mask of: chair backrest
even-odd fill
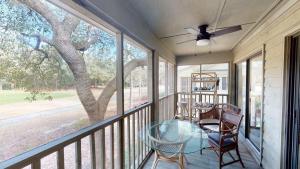
[[[231,132],[238,133],[239,131],[240,126],[243,116],[243,115],[239,113],[238,114],[236,113],[226,112],[222,112],[221,117],[222,128],[223,130],[234,129],[235,127],[235,130]]]
[[[222,106],[222,111],[227,113],[240,114],[241,113],[241,109],[234,105],[230,104],[225,104],[223,105]]]

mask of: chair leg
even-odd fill
[[[222,163],[223,161],[222,156],[223,158],[223,153],[220,152],[219,157],[219,169],[223,168],[222,167]]]
[[[243,168],[245,168],[245,167],[242,161],[239,151],[238,146],[236,148],[236,152],[238,156],[240,162]]]
[[[181,154],[179,157],[179,165],[180,169],[184,169],[184,156]]]
[[[188,165],[189,164],[190,164],[186,156],[184,155],[183,154],[184,159]]]
[[[155,151],[155,155],[152,167],[151,168],[151,169],[155,169],[158,163],[158,156],[156,152]]]

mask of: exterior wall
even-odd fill
[[[219,52],[208,54],[191,55],[181,56],[176,56],[176,64],[179,65],[197,65],[201,64],[218,63],[223,63],[230,62],[233,60],[233,56],[232,52],[228,51],[223,51],[225,52]]]
[[[264,90],[264,110],[263,143],[263,155],[262,164],[265,169],[280,169],[281,153],[282,127],[282,119],[283,115],[282,111],[283,105],[283,85],[284,53],[284,42],[285,36],[287,36],[300,30],[300,2],[296,2],[291,0],[277,9],[276,12],[271,13],[264,21],[262,25],[259,27],[233,49],[234,61],[237,62],[245,59],[252,53],[262,48],[265,43],[265,47]]]

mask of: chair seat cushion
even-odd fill
[[[202,125],[201,129],[202,127],[202,129],[211,131],[215,132],[219,132],[219,125],[215,125],[214,124],[210,125]]]
[[[217,145],[220,146],[219,143],[220,135],[221,134],[216,132],[214,133],[208,133],[208,138],[212,141]],[[223,147],[236,143],[230,138],[225,138],[222,146]]]
[[[199,125],[212,124],[219,124],[219,119],[203,119],[202,120],[201,119],[199,123],[201,124]]]

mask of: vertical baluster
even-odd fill
[[[140,124],[141,122],[140,128],[141,126],[141,131],[144,133],[143,128],[143,114],[142,110],[139,110],[140,114],[140,119],[141,117]],[[144,159],[143,153],[144,145],[142,142],[141,146],[141,150],[140,148],[141,154],[141,161],[145,160]],[[142,140],[143,139],[144,142],[144,134],[143,136]]]
[[[159,112],[158,117],[159,115],[159,120],[161,120],[163,115],[163,113],[162,108],[163,110],[162,106],[162,102],[160,99],[159,104]],[[141,119],[142,121],[142,118]]]
[[[131,156],[130,158],[131,153],[130,140],[130,116],[128,116],[127,119],[127,139],[128,153],[128,168],[131,168]]]
[[[151,111],[152,113],[151,106],[149,106],[148,109],[149,119],[148,130],[148,132],[151,126],[152,120],[152,116]],[[150,145],[150,141],[149,137],[147,137],[148,139],[148,145]],[[150,147],[148,147],[148,148],[150,152]]]
[[[143,120],[144,133],[146,133],[146,116],[145,112],[146,114],[146,109],[144,108],[142,109],[143,111],[144,116],[142,117],[144,117]],[[144,146],[144,151],[143,152],[144,156],[143,161],[146,156],[146,146]],[[144,135],[144,140],[146,140],[146,135]]]
[[[168,120],[168,105],[167,100],[168,102],[168,98],[167,96],[164,100],[165,114],[165,120]],[[146,111],[147,110],[144,110],[144,114]],[[145,113],[145,115],[146,115],[146,114]]]
[[[166,119],[164,120],[168,120],[169,119],[169,115],[167,114],[169,114],[168,103],[168,97],[165,98],[165,103],[166,115]],[[146,113],[146,110],[145,108],[145,112]],[[145,114],[145,116],[147,115]]]
[[[118,159],[118,163],[117,161],[118,166],[115,168],[124,169],[125,167],[125,138],[124,140],[125,131],[124,118],[120,120],[117,124],[117,133],[118,139],[117,137],[118,141],[117,151],[118,157],[117,155]]]
[[[202,95],[203,94],[199,93],[199,102],[202,102]]]
[[[161,112],[158,113],[162,114],[161,119],[159,120],[164,120],[165,116],[165,114],[164,109],[165,111],[164,106],[164,102],[163,104],[164,100],[161,100],[161,105],[162,109]],[[142,121],[143,124],[143,118],[141,119]],[[142,113],[143,115],[143,110]]]
[[[147,105],[146,110],[146,133],[148,132],[149,120],[148,112],[149,112],[148,108],[149,108]],[[145,143],[148,143],[148,138],[146,134],[146,137]],[[149,148],[147,145],[146,148],[147,153]]]
[[[133,142],[132,140],[133,147],[132,145],[133,159],[133,168],[135,169],[136,168],[136,164],[135,151],[135,145],[136,147],[135,142],[135,112],[132,116],[132,134]]]
[[[99,153],[100,159],[100,167],[101,169],[105,169],[105,162],[106,164],[105,157],[105,128],[102,129],[98,132],[100,132],[99,136],[100,134],[99,138],[100,136],[99,140],[100,140],[99,142],[100,146],[99,144],[100,148],[100,155]]]
[[[171,118],[171,111],[172,113],[171,104],[171,94],[168,98],[168,120],[172,119]]]
[[[163,100],[164,114],[164,120],[167,120],[167,113],[166,100],[166,96]],[[145,112],[143,108],[143,112],[144,116],[143,121],[145,118]]]
[[[111,148],[110,146],[111,151],[110,155],[111,163],[111,168],[114,169],[115,168],[114,165],[114,124],[115,123],[111,124],[110,129],[110,140]]]
[[[75,146],[75,159],[76,161],[75,160],[76,164],[76,169],[81,169],[82,167],[81,151],[81,140],[77,140],[79,141],[76,141]]]
[[[90,146],[91,160],[91,167],[92,169],[96,169],[96,160],[95,145],[95,135],[93,132],[90,136]]]
[[[38,160],[34,161],[31,165],[31,169],[41,169],[41,163],[39,158]]]
[[[144,119],[144,115],[143,110],[140,110],[141,114],[141,129],[143,133],[145,133],[144,130],[144,124],[143,123]],[[142,162],[144,159],[144,144],[142,144],[141,150],[142,158]],[[143,141],[145,141],[145,137],[143,134]]]
[[[57,168],[60,169],[64,169],[64,148],[63,148],[57,151]]]
[[[223,106],[224,102],[222,94],[220,97],[221,101],[221,103]]]
[[[138,163],[139,165],[141,161],[140,158],[140,148],[141,144],[144,144],[140,141],[140,137],[137,137],[137,144],[138,142],[137,149],[137,156],[138,160],[137,158]],[[140,134],[140,136],[143,136],[141,135],[146,133],[142,133],[141,134],[140,125],[140,115],[139,111],[135,113],[137,113],[137,125],[138,131]]]

